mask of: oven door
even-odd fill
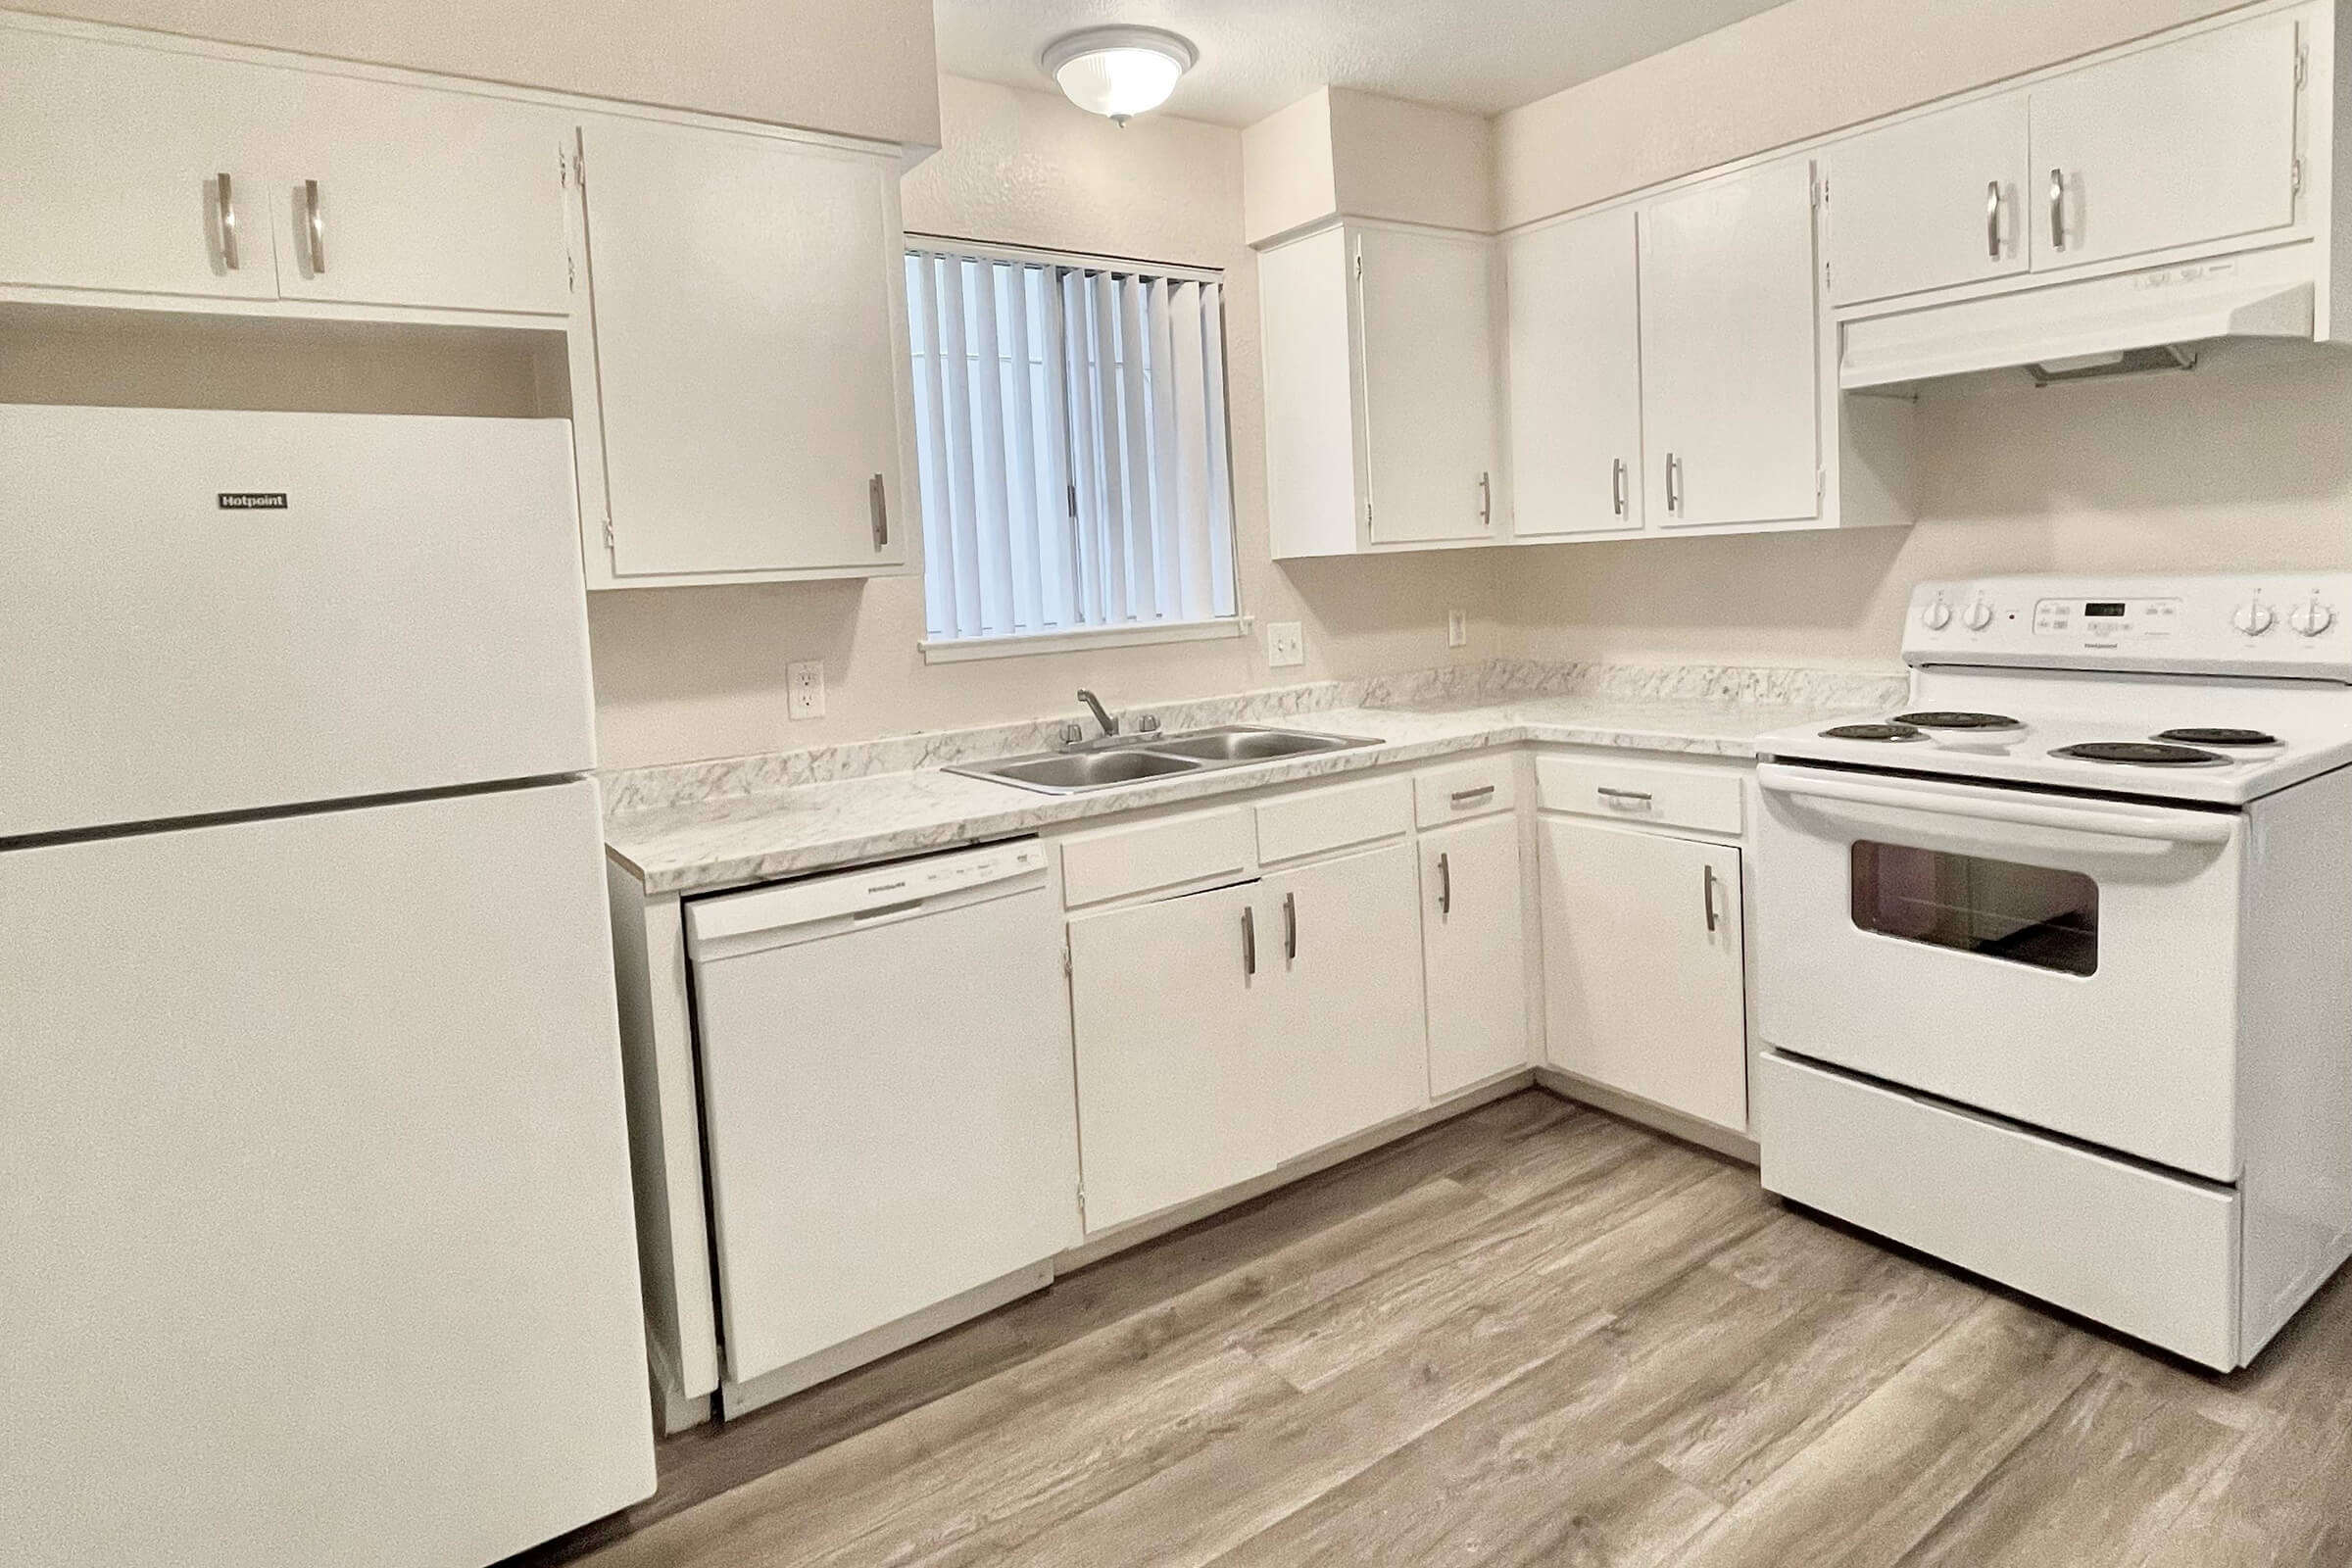
[[[1766,763],[1758,767],[1764,805],[1754,897],[1760,1033],[1768,1045],[2222,1182],[2236,1178],[2234,1093],[2237,913],[2245,830],[2240,814]]]

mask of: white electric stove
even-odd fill
[[[2225,1369],[2245,1363],[2352,1250],[2352,575],[2281,574],[2125,580],[2024,577],[1922,585],[1914,595],[1903,654],[1914,672],[1909,700],[1893,712],[1764,737],[1756,876],[1760,1129],[1765,1186],[2193,1358]]]

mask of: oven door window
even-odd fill
[[[2098,957],[2098,887],[2092,879],[2081,873],[1862,840],[1851,847],[1851,907],[1854,924],[1866,931],[2078,976],[2094,974]]]

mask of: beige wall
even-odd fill
[[[905,212],[909,230],[1225,268],[1232,448],[1244,608],[1260,622],[1250,638],[925,666],[915,647],[924,630],[920,580],[607,592],[591,599],[603,762],[610,767],[726,755],[1077,710],[1074,688],[1090,684],[1114,703],[1214,694],[1251,686],[1445,662],[1445,612],[1461,607],[1474,616],[1468,659],[1496,652],[1498,576],[1486,552],[1275,566],[1268,558],[1255,271],[1243,237],[1240,132],[1156,115],[1119,128],[1054,96],[943,77],[944,150],[905,177]],[[784,665],[807,657],[825,660],[829,689],[826,718],[794,723],[785,718]],[[1308,661],[1302,669],[1270,671],[1264,662],[1264,621],[1302,620]]]
[[[931,0],[698,0],[667,4],[628,0],[18,0],[25,9],[259,46],[713,113],[925,146],[939,140]]]
[[[1915,0],[1789,0],[1774,9],[1497,118],[1497,219],[1505,228],[2052,64],[2242,4],[2242,0],[1985,0],[1930,4]]]
[[[1907,596],[1916,581],[1944,576],[2022,571],[2155,572],[2277,567],[2352,569],[2352,352],[2309,350],[2290,363],[2215,360],[2195,371],[2034,391],[2021,376],[2001,386],[1931,390],[1921,401],[1922,521],[1908,529],[1532,548],[1504,590],[1511,650],[1530,657],[1892,666],[1897,661]]]

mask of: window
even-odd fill
[[[932,645],[967,644],[1102,629],[1163,628],[1175,636],[1238,631],[1226,416],[1221,274],[1077,257],[947,244],[910,248],[906,261],[924,522],[926,610]]]

